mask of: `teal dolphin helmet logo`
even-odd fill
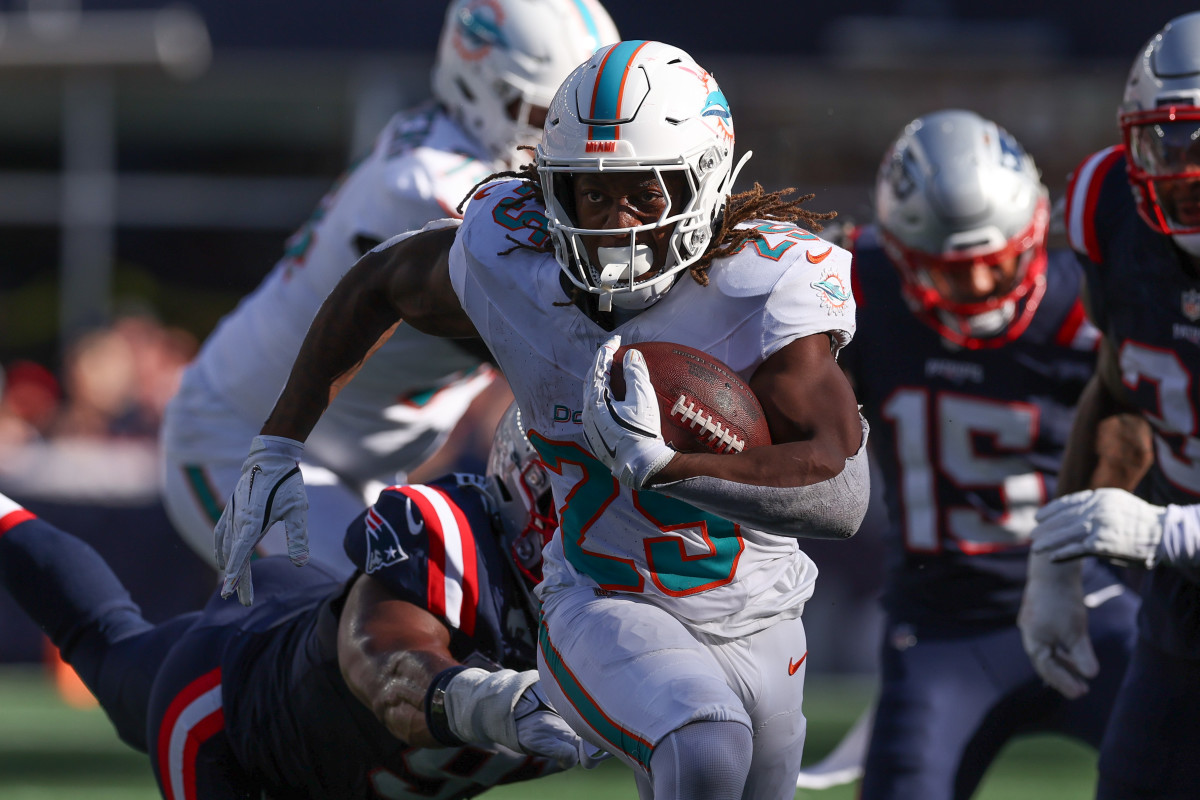
[[[461,50],[481,55],[492,47],[508,49],[509,45],[502,29],[502,12],[489,0],[480,0],[480,2],[468,4],[459,9],[456,18],[456,28],[458,35],[458,44]]]
[[[707,117],[713,116],[718,117],[728,123],[731,119],[731,114],[728,103],[722,91],[719,89],[710,92],[705,102],[705,107],[701,115]]]

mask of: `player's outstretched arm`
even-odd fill
[[[865,514],[869,495],[869,474],[865,449],[867,430],[850,385],[834,359],[827,335],[818,334],[791,342],[763,363],[749,382],[764,410],[774,444],[731,455],[673,452],[663,442],[648,373],[626,355],[626,400],[616,402],[608,388],[611,360],[619,341],[611,339],[598,351],[584,401],[584,427],[593,451],[622,482],[636,489],[650,488],[742,524],[781,535],[818,538],[847,538],[856,532]]]
[[[448,257],[457,227],[427,228],[418,233],[396,236],[364,255],[336,286],[320,308],[299,351],[289,378],[260,433],[304,441],[333,397],[401,321],[431,335],[453,338],[477,336],[473,326],[462,309],[450,283]]]
[[[424,696],[433,678],[442,671],[458,665],[449,650],[450,630],[426,609],[396,598],[383,584],[367,575],[357,579],[348,596],[340,618],[338,638],[338,659],[343,677],[351,691],[396,737],[414,746],[442,746],[427,729],[424,713]]]
[[[276,521],[285,522],[289,555],[297,565],[307,562],[306,498],[298,465],[304,442],[333,397],[402,320],[432,335],[455,337],[476,335],[450,284],[448,255],[457,229],[453,221],[439,221],[419,232],[397,235],[365,255],[343,277],[324,302],[311,325],[295,361],[290,376],[243,467],[239,482],[214,531],[217,562],[224,575],[221,592],[226,598],[236,591],[240,601],[249,606],[253,598],[249,564],[256,545]]]
[[[580,739],[553,709],[539,690],[537,670],[492,672],[462,666],[450,655],[450,630],[429,611],[397,598],[381,583],[368,576],[360,576],[349,593],[339,624],[338,655],[342,674],[353,694],[379,718],[393,735],[412,745],[429,747],[458,746],[467,743],[489,747],[494,745],[555,760],[564,770],[577,763],[582,746]]]

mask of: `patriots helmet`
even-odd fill
[[[911,121],[887,151],[877,174],[874,200],[876,221],[884,248],[901,275],[904,295],[912,310],[951,343],[970,349],[1000,346],[1024,332],[1045,290],[1046,242],[1050,211],[1048,193],[1032,158],[1004,128],[967,110],[941,110]]]
[[[470,135],[483,145],[495,161],[511,167],[531,159],[517,147],[535,145],[541,136],[540,113],[549,105],[556,89],[566,76],[597,49],[620,38],[607,11],[595,0],[452,0],[447,11],[432,71],[432,94]]]
[[[655,41],[633,40],[606,46],[573,71],[559,89],[550,106],[541,143],[537,148],[536,165],[547,208],[548,226],[559,265],[575,287],[598,297],[601,312],[618,307],[638,311],[655,303],[673,284],[682,271],[703,256],[711,243],[741,163],[734,167],[734,128],[728,102],[712,75],[681,49]],[[658,219],[648,224],[605,230],[581,228],[573,212],[572,175],[588,173],[642,173],[653,176],[669,201]],[[639,232],[671,227],[665,264],[655,272],[648,246],[637,242]],[[591,263],[581,237],[619,237],[621,246],[601,248],[600,263]],[[684,197],[670,197],[663,175],[673,172],[685,176],[687,191]]]
[[[514,402],[502,416],[494,436],[486,468],[486,491],[497,523],[496,527],[503,549],[517,572],[518,583],[535,611],[538,605],[532,597],[532,588],[542,580],[542,550],[553,534],[558,524],[548,472],[528,439],[518,407]]]
[[[1149,40],[1138,54],[1129,73],[1118,117],[1127,153],[1127,175],[1134,192],[1140,214],[1148,225],[1157,232],[1173,236],[1180,246],[1195,255],[1200,255],[1200,78],[1200,11],[1174,18]]]

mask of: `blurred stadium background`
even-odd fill
[[[212,576],[173,536],[156,495],[155,426],[180,369],[219,318],[261,279],[336,176],[365,149],[391,113],[428,97],[428,72],[445,6],[435,0],[189,0],[0,0],[0,389],[0,488],[50,520],[89,540],[108,557],[153,620],[195,607],[212,587]],[[835,4],[782,4],[766,0],[662,2],[609,0],[606,5],[626,38],[658,38],[683,47],[716,74],[732,103],[740,149],[755,151],[742,180],[815,192],[813,207],[865,221],[876,163],[906,121],[939,107],[968,107],[1003,124],[1032,151],[1056,199],[1078,158],[1117,139],[1115,109],[1133,53],[1166,20],[1193,7],[1179,0],[1134,6],[1126,0],[850,0]],[[0,793],[5,797],[102,797],[102,777],[129,769],[143,780],[141,795],[118,787],[112,797],[151,796],[148,770],[108,732],[102,716],[67,710],[31,672],[44,657],[43,640],[0,592]],[[877,510],[854,541],[806,545],[823,570],[817,594],[805,612],[811,647],[809,696],[816,709],[810,751],[826,751],[866,703],[880,621],[874,598],[881,574]],[[1090,756],[1059,743],[1028,748],[1016,783],[1024,798],[1088,796]],[[77,795],[36,787],[62,771],[63,758],[91,789]],[[470,467],[487,435],[469,430],[452,457]],[[1042,763],[1075,775],[1070,787],[1036,780]]]

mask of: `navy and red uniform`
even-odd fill
[[[1200,503],[1200,396],[1200,272],[1168,236],[1155,233],[1139,216],[1126,174],[1126,155],[1123,145],[1094,153],[1072,174],[1067,203],[1068,238],[1084,270],[1092,318],[1116,352],[1127,397],[1153,426],[1156,460],[1138,492],[1155,505]],[[1196,797],[1196,775],[1192,760],[1200,745],[1200,576],[1174,566],[1153,569],[1143,583],[1138,645],[1099,761],[1101,798]]]
[[[156,626],[147,623],[101,557],[83,542],[20,509],[0,517],[0,581],[47,633],[95,694],[124,741],[150,755],[162,795],[171,800],[242,798],[460,798],[473,796],[494,785],[535,778],[556,770],[552,762],[496,748],[413,748],[391,735],[344,683],[338,666],[336,640],[339,613],[350,583],[338,582],[316,562],[298,570],[284,557],[255,562],[256,602],[250,609],[215,595],[205,608]],[[391,487],[349,527],[345,549],[359,567],[386,583],[400,598],[430,610],[452,629],[451,653],[463,663],[535,669],[531,618],[495,538],[476,476],[456,476],[425,486]]]
[[[1003,346],[964,349],[948,342],[903,303],[901,277],[881,247],[875,228],[866,228],[855,241],[855,291],[860,310],[857,339],[840,355],[872,428],[872,458],[882,474],[888,519],[884,603],[887,621],[882,649],[882,686],[862,785],[862,798],[961,798],[970,796],[995,756],[1012,735],[1055,730],[1098,746],[1132,644],[1137,601],[1106,568],[1088,568],[1084,590],[1106,600],[1089,614],[1090,633],[1103,669],[1085,699],[1072,703],[1042,683],[1024,652],[1016,622],[1027,571],[1028,542],[1036,510],[1054,494],[1056,476],[1079,394],[1093,373],[1097,332],[1088,323],[1079,299],[1080,272],[1068,250],[1049,254],[1045,290],[1028,325]]]

